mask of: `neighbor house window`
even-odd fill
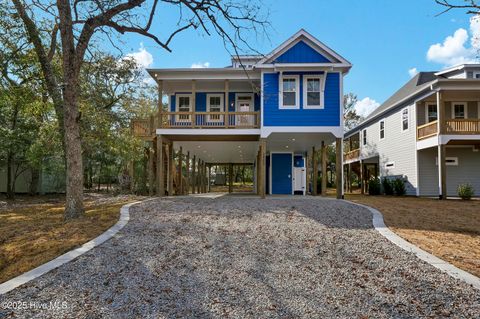
[[[437,105],[434,103],[428,103],[426,106],[426,115],[427,123],[429,123],[437,120]]]
[[[207,108],[208,112],[214,113],[218,113],[223,112],[224,107],[223,104],[223,95],[221,94],[210,94],[208,95],[207,96]],[[211,121],[221,121],[222,119],[222,115],[220,114],[209,114],[208,120]]]
[[[280,108],[290,109],[295,108],[299,108],[299,80],[298,76],[283,76],[281,82],[280,106]]]
[[[385,168],[387,169],[391,169],[395,168],[395,162],[388,162],[386,163],[385,164]]]
[[[176,98],[177,108],[177,112],[191,112],[191,96],[186,94],[180,95],[182,94],[177,94]],[[178,114],[177,117],[177,121],[182,122],[186,122],[190,121],[190,114]]]
[[[380,122],[380,139],[384,139],[385,137],[385,121],[383,120],[381,121]]]
[[[303,83],[303,108],[323,108],[323,81],[323,77],[319,76],[305,76]]]
[[[402,110],[402,131],[404,131],[408,130],[409,126],[409,113],[408,108],[406,108]]]
[[[473,78],[478,79],[480,79],[480,72],[474,72],[473,74]]]
[[[446,166],[458,166],[458,157],[446,157],[445,160]],[[435,158],[436,166],[438,166],[438,157]]]
[[[363,145],[366,145],[367,143],[367,131],[368,130],[364,129],[362,134],[363,140]]]
[[[455,119],[463,119],[467,118],[466,110],[467,106],[467,104],[462,102],[454,102],[456,103],[452,103],[452,118]]]

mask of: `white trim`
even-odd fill
[[[225,93],[219,93],[215,94],[206,94],[206,106],[207,112],[213,112],[211,111],[210,98],[213,97],[219,97],[220,99],[220,111],[218,112],[224,112],[225,110],[224,97]],[[222,115],[217,119],[213,119],[212,120],[211,115],[208,115],[208,121],[211,122],[224,122],[223,115]]]
[[[264,77],[265,71],[264,73],[262,69],[261,76],[261,84],[260,95],[261,93],[260,100],[260,108],[261,126],[259,127],[263,128],[264,124],[264,85]]]
[[[343,115],[344,113],[344,92],[343,81],[344,75],[348,74],[347,73],[343,74],[342,72],[338,72],[339,74],[339,82],[340,80],[339,87],[339,100],[340,104],[339,121],[341,128],[341,129],[343,133],[341,137],[344,138],[344,132],[345,132]],[[325,79],[324,83],[326,83],[328,74],[328,72],[325,72]],[[323,98],[324,98],[324,94],[323,93]],[[323,104],[324,102],[324,100],[323,99]],[[325,87],[324,90],[325,92]]]
[[[426,124],[430,123],[429,118],[428,110],[429,106],[435,106],[437,110],[437,121],[438,119],[438,112],[437,103],[435,102],[426,102],[425,105],[425,122]]]
[[[180,112],[179,109],[179,98],[182,97],[188,97],[189,99],[189,111],[187,112],[193,112],[192,101],[192,95],[194,94],[188,93],[178,93],[180,94],[175,94],[175,102],[176,100],[175,108],[175,112]],[[192,119],[191,118],[187,119],[180,119],[178,114],[175,117],[175,121],[178,122],[191,122]]]
[[[385,133],[386,123],[385,125],[386,121],[386,120],[385,118],[383,119],[378,122],[379,124],[379,140],[384,140],[386,135]],[[381,133],[382,131],[381,123],[382,123],[383,121],[383,138]]]
[[[372,222],[374,227],[380,234],[391,242],[409,253],[413,253],[418,258],[438,269],[446,273],[452,277],[463,281],[477,289],[480,289],[480,278],[460,269],[445,261],[437,257],[430,254],[416,246],[408,242],[390,230],[385,224],[382,214],[377,210],[368,206],[356,203],[357,202],[348,201],[348,203],[366,208],[372,213]]]
[[[312,74],[304,75],[303,78],[303,109],[324,109],[324,103],[325,85],[327,73],[326,71],[325,74]],[[307,83],[309,79],[318,79],[319,81],[319,105],[308,105],[308,98],[307,96],[308,92],[308,88]]]
[[[239,96],[245,97],[247,96],[251,98],[251,100],[250,111],[254,111],[255,107],[254,106],[254,93],[238,93],[236,94],[235,95],[235,112],[238,112],[238,100]]]
[[[408,132],[410,129],[410,113],[409,106],[408,106],[404,108],[403,108],[400,113],[401,117],[401,132]],[[403,125],[404,123],[403,115],[404,111],[407,111],[407,127],[405,130]]]
[[[267,138],[270,134],[275,133],[330,133],[339,138],[343,138],[343,129],[339,126],[291,126],[292,127],[286,126],[264,126],[261,130],[261,138]],[[237,129],[232,131],[238,131]]]
[[[261,131],[260,129],[214,129],[182,128],[184,129],[176,128],[171,129],[157,129],[156,132],[157,135],[193,135],[197,136],[206,135],[229,135],[233,136],[240,135],[260,135]]]
[[[437,146],[439,141],[437,136],[436,135],[428,138],[423,139],[416,142],[416,149],[419,150],[425,149]]]
[[[299,109],[300,107],[300,86],[299,75],[283,75],[281,72],[279,75],[279,109]],[[283,80],[285,80],[286,79],[295,79],[295,105],[291,105],[287,106],[283,105]]]
[[[270,174],[269,179],[270,185],[269,192],[270,190],[270,195],[272,195],[272,177],[273,179],[272,170],[273,165],[272,156],[274,154],[291,154],[291,159],[292,161],[290,177],[291,179],[291,195],[295,194],[294,193],[293,171],[294,163],[294,153],[290,151],[270,151],[270,155],[269,153],[270,159],[270,169],[269,167]]]
[[[129,211],[131,206],[141,203],[142,202],[132,202],[121,207],[119,219],[117,223],[100,235],[84,244],[80,247],[72,250],[60,256],[31,270],[0,284],[0,295],[4,294],[47,273],[52,270],[57,268],[71,261],[103,243],[117,234],[128,222],[130,218]],[[146,201],[153,200],[154,199],[149,199]]]
[[[463,119],[467,119],[468,117],[468,103],[466,102],[451,102],[451,117],[452,119],[456,119],[455,114],[455,105],[463,105],[464,109],[464,115]]]

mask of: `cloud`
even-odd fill
[[[357,102],[356,103],[354,107],[358,115],[365,117],[367,116],[375,109],[380,105],[378,102],[373,99],[369,97],[365,97],[365,98]]]
[[[411,67],[408,71],[408,75],[409,73],[410,77],[414,77],[417,73],[418,75],[418,71],[417,68],[413,67],[412,69]]]
[[[140,68],[147,68],[153,64],[153,57],[151,53],[150,53],[144,48],[143,43],[140,43],[140,47],[138,51],[133,53],[126,54],[126,58],[130,58],[134,60]]]
[[[202,63],[203,62],[199,62],[197,63],[193,63],[191,66],[191,68],[209,68],[210,66],[210,62],[206,62]]]
[[[438,43],[431,45],[427,52],[427,60],[436,63],[442,64],[446,67],[458,64],[467,63],[472,63],[476,62],[476,57],[477,53],[480,48],[480,21],[479,17],[472,17],[470,20],[470,34],[465,28],[460,28],[455,31],[453,35],[446,37],[443,43]]]

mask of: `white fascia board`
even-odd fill
[[[438,146],[438,136],[436,135],[425,139],[419,140],[416,143],[416,148],[417,150],[421,150],[433,147]]]
[[[193,69],[190,68],[186,69],[149,69],[148,72],[155,80],[193,80],[197,79],[212,80],[234,79],[245,80],[260,80],[260,72],[253,70],[249,70],[226,68],[221,68],[211,69],[207,68],[201,69]]]
[[[470,135],[440,135],[439,138],[439,142],[442,144],[446,144],[452,140],[468,140],[473,142],[476,141],[480,140],[480,134],[474,134]]]
[[[275,133],[329,133],[333,134],[336,138],[343,138],[343,129],[339,126],[264,126],[261,130],[261,138],[267,138],[270,134]]]
[[[194,129],[156,129],[156,134],[159,135],[217,135],[260,135],[261,131],[260,129],[200,129],[196,128]]]

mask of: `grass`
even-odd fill
[[[480,200],[465,201],[452,199],[444,201],[434,199],[410,197],[379,196],[357,195],[346,195],[346,199],[376,208],[383,214],[386,225],[393,231],[403,238],[430,253],[462,269],[480,277]]]
[[[83,244],[99,235],[118,221],[121,206],[132,201],[123,199],[123,202],[106,203],[100,204],[93,201],[85,202],[86,216],[77,220],[65,222],[63,218],[64,205],[61,201],[53,203],[34,203],[0,211],[0,283],[8,280],[53,259],[62,254]]]

